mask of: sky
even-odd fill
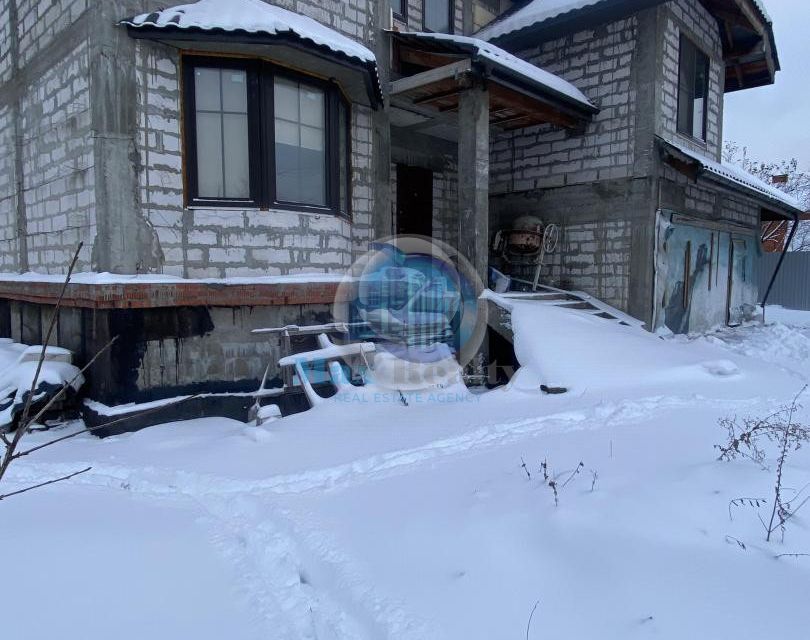
[[[775,85],[725,94],[724,138],[748,147],[750,158],[767,162],[797,158],[801,169],[810,170],[810,0],[762,0],[773,21],[776,42],[782,70],[777,73]]]

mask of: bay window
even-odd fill
[[[184,109],[187,182],[187,205],[193,206],[279,208],[349,215],[350,190],[349,109],[337,85],[290,72],[267,63],[235,59],[186,57],[184,61]]]

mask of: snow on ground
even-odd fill
[[[128,638],[232,638],[400,640],[525,638],[530,611],[539,600],[529,638],[807,638],[810,558],[774,558],[778,553],[810,553],[810,510],[792,522],[784,542],[767,543],[753,510],[729,510],[729,500],[742,496],[771,498],[772,476],[749,462],[717,463],[713,447],[724,436],[716,420],[730,414],[765,413],[795,394],[810,376],[810,314],[789,315],[788,322],[720,330],[709,335],[664,339],[571,312],[516,301],[513,316],[519,354],[529,365],[508,389],[477,395],[457,391],[412,396],[409,407],[374,396],[344,397],[260,428],[215,418],[164,425],[102,441],[82,436],[18,464],[6,490],[92,465],[94,470],[69,482],[0,502],[0,541],[6,549],[24,549],[5,558],[4,575],[38,593],[10,623],[9,637]],[[558,508],[539,470],[544,459],[564,479],[582,460],[583,470],[560,492]],[[805,450],[789,459],[788,484],[799,489],[810,481],[810,454]],[[544,379],[571,386],[568,394],[545,397],[534,387]]]

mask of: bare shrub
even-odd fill
[[[791,403],[783,405],[776,411],[764,417],[723,418],[718,422],[727,431],[727,443],[715,447],[720,451],[719,460],[728,461],[740,458],[749,459],[766,469],[767,453],[766,448],[769,443],[777,446],[778,454],[774,471],[774,497],[767,523],[758,512],[757,514],[766,532],[767,542],[779,530],[784,541],[787,523],[810,499],[810,495],[804,496],[810,484],[787,498],[784,483],[784,470],[790,453],[801,449],[804,444],[810,441],[810,427],[796,421],[797,412],[803,407],[797,401],[807,389],[806,385],[793,399]],[[729,516],[732,517],[732,507],[751,507],[757,509],[767,504],[767,500],[754,498],[736,498],[729,503]]]

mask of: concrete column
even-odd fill
[[[95,151],[96,205],[98,236],[94,248],[93,263],[96,270],[118,273],[133,273],[153,271],[160,266],[160,251],[154,231],[145,219],[140,202],[138,184],[138,157],[135,141],[137,122],[136,43],[117,22],[124,16],[136,13],[140,3],[129,0],[104,0],[95,4],[90,34],[91,66],[90,99]]]
[[[387,237],[393,234],[393,216],[391,198],[391,132],[388,99],[386,94],[384,107],[377,109],[372,115],[372,164],[374,191],[372,217],[372,232],[375,239]],[[377,0],[374,12],[374,51],[378,64],[381,84],[385,93],[389,81],[391,52],[390,39],[384,31],[387,25],[390,8],[390,0]]]
[[[10,116],[13,123],[14,137],[14,171],[17,250],[16,261],[19,272],[25,272],[29,270],[27,235],[27,222],[25,202],[23,151],[23,139],[24,135],[21,120],[21,111],[22,93],[18,90],[10,109]],[[19,47],[19,37],[18,0],[8,0],[8,17],[10,34],[9,45],[9,53],[12,71],[11,84],[19,82],[20,70]]]
[[[475,86],[460,95],[459,114],[458,174],[459,222],[459,251],[472,264],[485,286],[487,281],[489,225],[489,96],[486,88]]]

